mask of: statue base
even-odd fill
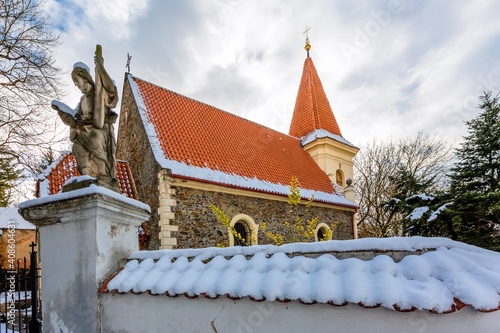
[[[90,176],[85,175],[85,176],[74,177],[67,181],[62,190],[63,193],[90,187],[92,185],[100,186],[106,188],[115,192],[120,193],[117,181],[107,177],[105,177],[110,179],[95,178]]]

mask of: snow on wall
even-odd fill
[[[457,300],[479,310],[495,310],[500,308],[500,254],[447,239],[415,237],[411,238],[364,239],[358,240],[291,244],[279,247],[273,246],[263,246],[155,251],[141,251],[133,253],[129,262],[107,285],[107,290],[125,293],[150,293],[154,295],[186,295],[190,297],[203,295],[212,298],[223,295],[236,298],[246,297],[257,300],[292,300],[307,303],[329,303],[334,304],[357,303],[367,307],[378,306],[393,310],[430,310],[440,313],[453,311],[457,305]],[[390,250],[430,249],[436,249],[420,255],[410,255],[397,262],[387,255],[380,255],[365,261],[354,258],[340,260],[331,254],[326,253],[318,257],[305,257],[304,253],[339,251],[359,251],[363,249]]]

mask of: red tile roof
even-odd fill
[[[45,195],[51,195],[59,193],[62,189],[66,181],[73,177],[81,175],[77,168],[76,160],[72,153],[67,153],[61,157],[61,158],[48,168],[44,176],[40,176],[36,186],[36,196],[39,197]],[[125,194],[128,198],[138,199],[138,195],[135,186],[131,171],[127,162],[123,161],[117,161],[117,177],[121,194]],[[41,180],[47,180],[47,191],[41,191]]]
[[[341,132],[330,105],[311,57],[307,57],[304,63],[303,71],[292,119],[289,131],[289,135],[297,138],[301,138],[306,135],[316,130],[321,129],[325,130],[335,135],[342,137]]]
[[[194,179],[205,181],[220,182],[203,174],[203,172],[218,172],[223,175],[236,176],[273,184],[280,184],[288,187],[292,177],[297,175],[301,188],[330,194],[331,198],[323,201],[338,203],[348,206],[355,206],[336,193],[327,175],[321,170],[308,153],[301,149],[299,140],[261,125],[155,85],[129,75],[128,78],[146,128],[151,127],[149,135],[152,146],[159,145],[159,152],[155,152],[156,158],[162,167],[171,169],[174,176],[186,176],[182,168],[189,167],[194,170]],[[162,159],[175,162],[173,167],[162,165]],[[231,186],[230,182],[225,182],[225,186]],[[267,192],[273,192],[272,188]]]

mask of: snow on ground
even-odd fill
[[[18,300],[31,299],[31,291],[19,291],[21,292],[16,291],[12,293],[9,293],[8,291],[6,292],[2,292],[0,295],[0,304],[4,304],[6,302],[6,298],[8,300],[12,300],[12,297],[14,300]]]

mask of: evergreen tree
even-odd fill
[[[403,226],[403,235],[410,236],[430,236],[453,237],[453,230],[451,226],[446,223],[441,223],[437,218],[448,205],[449,195],[435,186],[435,179],[437,175],[431,177],[418,179],[413,175],[404,169],[399,169],[396,174],[391,180],[395,188],[395,196],[390,200],[384,203],[384,208],[392,214],[401,216],[401,222]]]
[[[477,117],[466,123],[468,127],[468,135],[464,137],[464,141],[456,151],[458,161],[452,170],[451,179],[451,188],[450,193],[453,199],[453,204],[449,206],[449,217],[459,240],[490,249],[500,250],[500,109],[499,96],[493,97],[489,91],[480,98],[482,103],[479,107],[482,111]]]
[[[0,156],[0,207],[5,207],[9,205],[11,200],[11,191],[14,187],[14,183],[19,177],[19,173],[15,170],[13,160],[11,157]]]
[[[408,236],[446,237],[454,239],[457,239],[457,235],[448,216],[448,211],[446,210],[452,203],[450,200],[449,193],[443,192],[438,193],[424,194],[411,196],[405,200],[405,216],[403,222],[405,229],[405,234]]]

